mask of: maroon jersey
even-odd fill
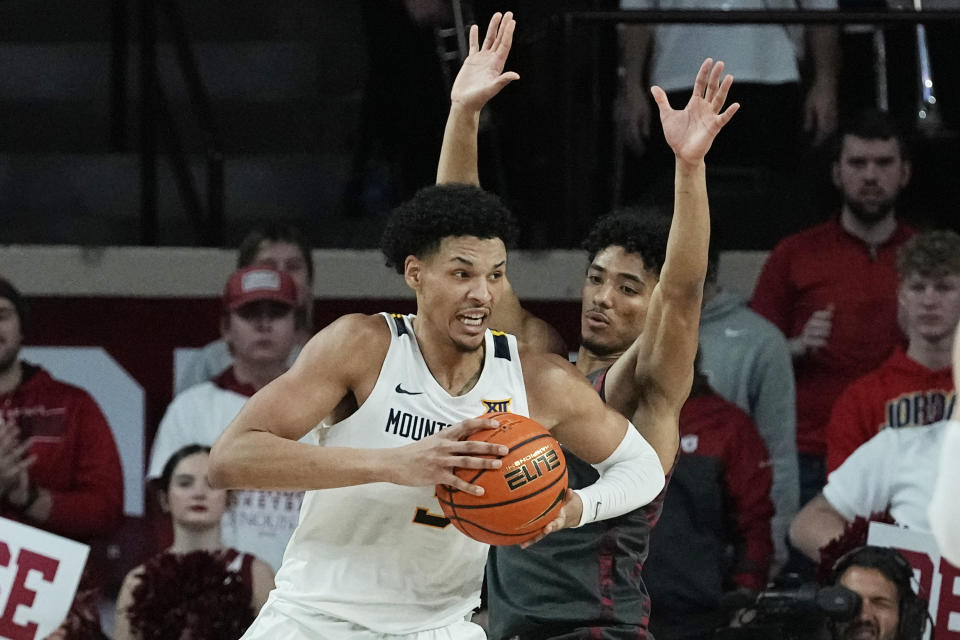
[[[622,516],[552,533],[526,550],[516,546],[491,547],[487,567],[487,588],[490,617],[488,637],[495,639],[518,637],[540,640],[561,636],[566,640],[646,639],[651,604],[641,574],[647,556],[650,533],[659,517],[667,487],[650,503]],[[576,489],[591,485],[600,474],[590,465],[564,449],[570,488]],[[602,398],[606,369],[588,376]]]

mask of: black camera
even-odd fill
[[[741,626],[718,630],[714,636],[715,640],[769,640],[774,637],[780,640],[818,640],[830,637],[829,624],[853,619],[860,613],[861,599],[858,594],[840,585],[823,587],[812,581],[789,586],[783,586],[759,593],[754,597],[743,593],[723,603],[732,610],[742,609]]]

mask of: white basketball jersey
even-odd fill
[[[404,634],[429,630],[463,620],[478,604],[488,546],[465,536],[445,519],[432,487],[407,487],[384,482],[364,485],[306,492],[298,524],[287,549],[270,604],[310,627],[309,610],[355,623],[379,633]],[[514,336],[486,331],[484,368],[473,390],[454,398],[432,377],[421,355],[413,329],[413,316],[383,314],[391,332],[391,342],[373,391],[356,413],[340,423],[316,429],[318,444],[332,447],[387,448],[411,444],[465,419],[493,411],[507,411],[528,416],[528,405]]]

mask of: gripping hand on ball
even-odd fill
[[[582,515],[583,504],[579,496],[572,490],[567,488],[565,493],[563,506],[558,515],[554,520],[544,527],[540,534],[533,538],[521,544],[521,548],[526,548],[542,539],[546,536],[550,534],[565,528],[574,527],[580,522]]]
[[[412,486],[424,486],[442,484],[476,495],[483,495],[483,488],[464,481],[454,473],[456,468],[477,469],[498,469],[501,465],[500,457],[508,453],[508,448],[503,445],[484,442],[463,440],[472,434],[485,429],[497,428],[498,424],[494,419],[476,418],[466,420],[413,444],[390,450],[386,453],[392,457],[391,464],[393,471],[390,480],[396,484]]]

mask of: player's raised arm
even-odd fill
[[[451,92],[451,107],[446,126],[438,165],[437,184],[455,182],[479,185],[477,140],[479,130],[480,114],[484,106],[508,84],[520,77],[517,73],[503,71],[511,46],[516,23],[511,11],[501,15],[498,11],[491,19],[483,43],[479,43],[478,25],[471,26],[469,34],[469,52],[454,82]]]
[[[735,103],[723,110],[733,76],[723,76],[723,63],[706,59],[698,72],[692,96],[684,109],[676,110],[670,106],[662,89],[653,86],[652,91],[658,106],[666,140],[674,151],[676,160],[674,213],[664,263],[650,300],[642,331],[632,346],[611,368],[606,381],[606,396],[609,403],[625,415],[632,415],[634,423],[658,452],[665,469],[672,467],[678,442],[677,420],[680,409],[689,392],[698,340],[703,287],[707,267],[710,230],[704,159],[715,137],[740,106]]]
[[[382,317],[351,315],[340,318],[315,336],[304,348],[292,368],[253,395],[216,443],[210,455],[210,481],[217,487],[298,490],[311,490],[380,482],[419,486],[446,483],[477,494],[478,488],[463,482],[453,472],[454,468],[498,468],[500,460],[477,457],[483,455],[501,456],[506,453],[504,447],[477,442],[464,442],[460,439],[480,429],[496,426],[492,420],[468,420],[409,446],[374,450],[315,446],[297,441],[338,408],[347,405],[360,406],[373,389],[389,344],[389,331]]]
[[[438,165],[437,184],[462,183],[480,186],[478,167],[478,142],[480,115],[484,106],[508,84],[520,78],[517,73],[503,71],[511,46],[516,23],[511,11],[504,14],[496,13],[492,17],[482,44],[478,40],[478,26],[472,25],[469,36],[470,51],[456,78],[451,91],[451,107],[446,126]],[[561,355],[566,354],[567,348],[559,334],[552,326],[524,309],[513,290],[508,286],[491,320],[491,327],[517,336],[525,345],[536,350]]]

